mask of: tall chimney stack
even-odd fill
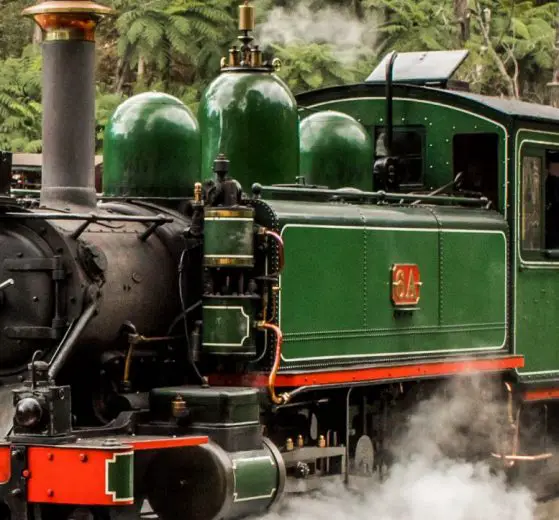
[[[96,202],[94,161],[95,146],[95,30],[102,17],[113,13],[112,9],[97,4],[88,0],[47,0],[24,10],[22,14],[33,18],[43,32],[43,88],[42,101],[43,105],[42,144],[43,154],[41,188],[41,205],[49,207],[66,207],[77,206],[95,208]]]

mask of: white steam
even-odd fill
[[[297,497],[287,500],[279,511],[266,515],[263,520],[494,520],[536,520],[536,503],[530,492],[523,487],[513,487],[484,462],[466,462],[453,456],[454,451],[465,446],[476,448],[486,447],[491,431],[503,417],[501,405],[493,405],[489,398],[486,402],[460,389],[452,389],[449,395],[438,395],[421,404],[410,418],[397,444],[396,459],[385,481],[375,483],[365,492],[348,491],[342,484],[329,484],[313,497]]]
[[[359,20],[351,10],[347,9],[329,7],[312,10],[308,2],[301,2],[292,9],[277,7],[270,10],[266,20],[257,24],[257,39],[261,46],[265,47],[272,44],[285,45],[295,44],[324,43],[330,45],[334,57],[343,64],[350,65],[363,55],[372,55],[377,38],[377,25],[376,18],[370,11],[364,21]]]

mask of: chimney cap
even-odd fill
[[[45,14],[90,14],[100,16],[112,15],[116,13],[112,8],[101,5],[89,0],[47,0],[34,6],[28,7],[21,12],[25,16],[33,16]]]

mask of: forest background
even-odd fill
[[[559,91],[559,0],[254,0],[257,19],[256,41],[265,52],[280,58],[283,64],[279,74],[295,93],[320,87],[363,81],[387,52],[468,48],[471,54],[457,77],[468,82],[473,92],[545,103],[555,103],[553,92]],[[219,60],[236,41],[239,0],[99,0],[117,10],[117,16],[104,20],[97,32],[97,90],[96,99],[97,151],[101,152],[104,127],[116,107],[127,97],[148,90],[163,91],[181,98],[195,113],[202,92],[219,72]],[[0,149],[15,152],[41,152],[41,32],[31,20],[22,18],[21,11],[36,0],[0,0]]]

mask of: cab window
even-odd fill
[[[456,134],[453,138],[453,150],[454,178],[460,173],[460,180],[456,186],[462,195],[475,197],[486,196],[491,202],[493,208],[498,208],[499,190],[498,182],[499,172],[499,136],[495,133],[474,133],[472,134]]]
[[[559,151],[549,150],[526,150],[522,156],[521,167],[521,208],[520,239],[523,256],[528,259],[539,258],[545,256],[559,258]]]

